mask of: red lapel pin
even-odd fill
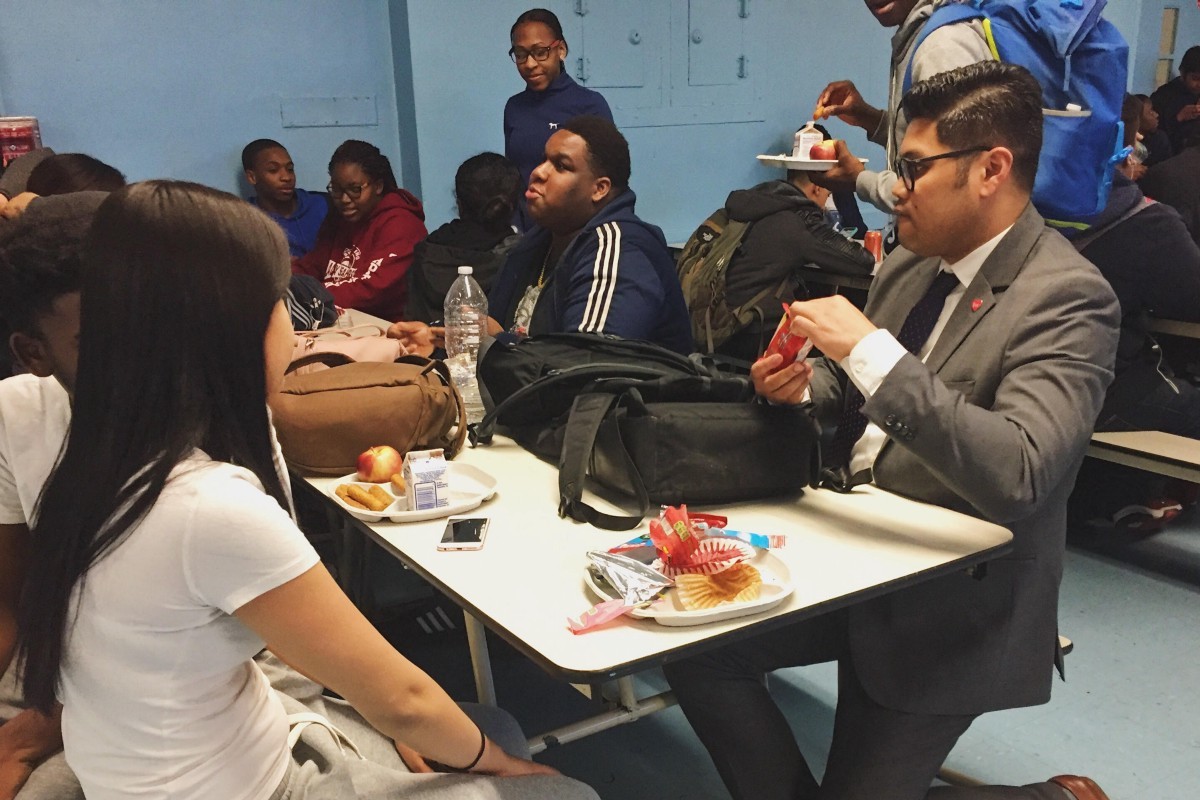
[[[979,298],[974,298],[971,303],[971,310],[974,312],[979,310],[982,306],[982,300]]]

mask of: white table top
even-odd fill
[[[557,468],[536,459],[510,440],[497,436],[491,447],[468,448],[458,457],[498,478],[498,494],[472,514],[490,516],[492,526],[481,551],[441,552],[435,549],[446,523],[442,520],[406,524],[358,522],[370,536],[552,674],[580,683],[625,675],[714,646],[713,638],[735,639],[755,628],[773,627],[977,563],[1000,554],[1011,544],[1011,532],[1000,526],[938,507],[911,501],[868,486],[859,487],[844,496],[827,490],[809,490],[800,498],[734,504],[705,510],[728,515],[732,530],[788,534],[788,546],[771,552],[788,565],[796,591],[775,609],[754,616],[684,628],[669,628],[648,620],[623,619],[583,635],[570,634],[564,622],[597,602],[583,584],[587,549],[607,549],[631,538],[639,531],[607,532],[557,517]],[[329,491],[336,479],[308,479],[317,490]]]

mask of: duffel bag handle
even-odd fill
[[[330,367],[340,366],[346,364],[357,363],[354,358],[342,353],[327,351],[313,352],[291,361],[284,374],[289,374],[300,368],[313,364],[324,364]]]
[[[638,513],[634,516],[612,515],[600,511],[582,500],[582,495],[587,466],[594,448],[599,429],[606,416],[619,404],[620,396],[610,393],[587,393],[575,398],[568,418],[560,457],[559,472],[560,517],[569,516],[573,519],[608,530],[629,530],[639,525],[650,507],[648,493],[632,459],[622,444],[621,451],[627,472],[635,491]]]
[[[457,429],[455,438],[448,450],[448,457],[452,459],[461,451],[465,444],[468,434],[467,416],[464,402],[451,377],[449,369],[443,361],[432,359],[417,355],[403,355],[396,359],[395,363],[410,364],[424,367],[423,373],[436,372],[444,384],[450,388],[456,404],[457,414]]]

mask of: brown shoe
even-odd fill
[[[1050,782],[1058,785],[1068,791],[1077,800],[1110,800],[1107,794],[1090,778],[1072,775],[1061,775],[1050,778]]]

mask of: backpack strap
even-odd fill
[[[926,39],[936,30],[947,25],[975,19],[983,20],[987,44],[995,60],[1000,60],[986,15],[978,5],[978,0],[970,0],[962,3],[950,3],[935,10],[927,20],[911,49],[902,86],[902,94],[906,94],[911,89],[912,83],[913,62],[919,49]]]
[[[591,379],[622,377],[651,379],[663,377],[661,370],[636,365],[610,362],[589,363],[563,369],[554,370],[519,389],[490,411],[470,432],[471,447],[490,443],[500,416],[535,395],[566,381],[584,381]]]
[[[1157,203],[1154,199],[1145,198],[1143,202],[1137,203],[1119,217],[1098,228],[1090,228],[1085,234],[1070,240],[1077,251],[1081,252],[1096,240],[1113,228]]]
[[[602,512],[581,500],[586,472],[601,424],[612,409],[618,405],[622,395],[609,392],[596,392],[578,395],[573,402],[565,432],[559,466],[559,514],[608,530],[629,530],[639,525],[650,507],[648,494],[632,459],[623,445],[620,449],[625,470],[635,491],[638,512],[633,516],[613,515]]]

